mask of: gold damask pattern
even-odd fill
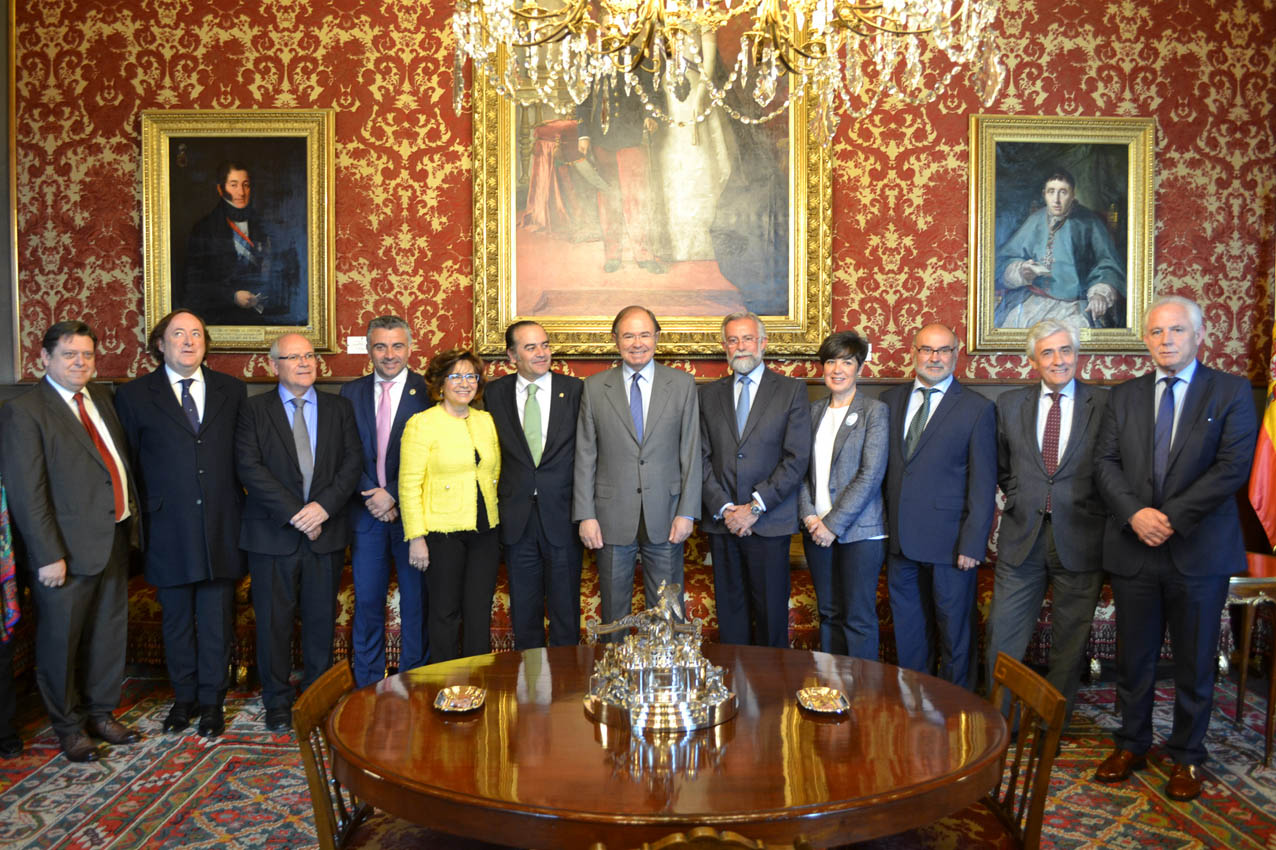
[[[404,313],[414,329],[420,368],[431,351],[472,341],[470,118],[452,112],[451,4],[401,0],[277,0],[216,4],[185,0],[44,0],[16,5],[15,105],[21,373],[36,376],[40,333],[54,320],[79,315],[90,321],[101,336],[100,376],[119,379],[144,372],[140,214],[139,111],[149,108],[336,108],[336,204],[337,338],[360,333],[369,317],[386,312]],[[999,26],[1010,77],[994,112],[1029,115],[1153,116],[1158,119],[1155,290],[1193,296],[1206,304],[1207,361],[1258,380],[1265,372],[1271,328],[1273,251],[1276,247],[1276,7],[1271,0],[1242,0],[1233,4],[1134,3],[1129,0],[1006,0]],[[858,327],[876,343],[866,375],[891,379],[909,374],[909,335],[921,322],[946,321],[964,338],[967,261],[967,116],[981,107],[963,88],[922,109],[883,110],[841,131],[832,148],[834,175],[833,328]],[[1011,354],[963,359],[960,373],[974,379],[1019,379],[1028,375],[1022,356]],[[1119,379],[1143,370],[1143,358],[1121,355],[1083,358],[1081,372],[1090,379]],[[250,378],[268,375],[264,356],[217,356],[215,366]],[[362,355],[326,356],[324,376],[359,375],[367,363]],[[701,375],[721,374],[717,360],[678,362]],[[812,363],[792,359],[779,365],[788,374],[814,374]],[[600,361],[574,361],[570,370],[583,375],[602,367]]]

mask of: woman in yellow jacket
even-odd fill
[[[499,564],[497,485],[500,469],[498,437],[490,413],[470,407],[482,397],[482,362],[466,349],[453,349],[437,354],[430,362],[424,376],[432,397],[440,403],[408,419],[402,436],[399,481],[400,510],[411,566],[426,572],[429,596],[427,624],[431,663],[490,652],[490,615]]]

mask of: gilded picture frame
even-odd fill
[[[781,191],[771,191],[771,209],[782,203],[788,221],[762,256],[751,254],[747,265],[772,268],[771,288],[760,295],[746,283],[732,284],[720,253],[707,260],[671,260],[656,247],[644,262],[630,243],[610,269],[604,257],[606,235],[596,222],[572,222],[572,234],[535,229],[529,196],[544,194],[530,184],[538,150],[548,170],[566,174],[566,159],[594,159],[577,154],[582,113],[565,101],[557,110],[541,104],[523,107],[500,98],[481,78],[476,83],[473,105],[474,219],[474,345],[479,354],[498,355],[505,351],[504,329],[515,320],[533,318],[546,328],[558,356],[614,356],[610,327],[617,309],[633,302],[651,307],[661,321],[659,356],[721,356],[720,321],[725,314],[758,305],[769,335],[768,355],[813,357],[831,325],[831,185],[828,152],[808,139],[806,106],[796,97],[786,115],[774,119],[771,153],[779,152],[788,168]],[[643,142],[655,170],[661,138],[679,132],[708,147],[718,136],[736,138],[734,156],[766,147],[752,143],[764,132],[729,117],[724,109],[720,117],[676,129],[650,122]],[[708,202],[718,204],[715,222],[691,219],[668,227],[676,239],[697,230],[705,237],[722,222],[728,190]],[[602,218],[605,204],[587,196],[597,191],[586,188],[576,198],[574,208]],[[572,175],[578,186],[611,185],[601,163],[594,175]],[[721,253],[721,233],[713,230],[711,243]],[[735,211],[748,215],[752,207],[736,201]],[[540,290],[534,289],[533,269],[540,274]],[[741,267],[740,256],[732,256],[733,270]],[[581,236],[592,225],[598,232]]]
[[[334,280],[334,227],[333,210],[335,110],[329,109],[279,109],[275,110],[145,110],[142,115],[143,263],[147,328],[176,307],[190,308],[206,321],[215,352],[262,352],[282,333],[304,334],[318,351],[336,351]]]
[[[1095,353],[1142,352],[1141,329],[1144,313],[1153,299],[1154,214],[1153,155],[1155,124],[1152,118],[1030,117],[975,115],[970,118],[969,275],[967,346],[972,353],[1023,352],[1029,326],[1044,318],[1057,318],[1078,326],[1083,351]]]

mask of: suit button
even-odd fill
[[[640,487],[636,489],[636,492],[640,494],[642,493],[642,488]]]
[[[450,489],[450,484],[445,484],[445,489]]]
[[[737,453],[737,459],[742,459],[744,458],[744,454],[742,453]]]
[[[645,459],[640,459],[639,464],[641,465],[645,465]]]
[[[201,469],[197,471],[200,475],[205,474],[205,470]]]
[[[202,499],[197,499],[195,503],[198,505],[202,505]]]

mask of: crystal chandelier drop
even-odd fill
[[[995,100],[1006,72],[992,33],[1001,0],[697,0],[457,0],[452,29],[456,40],[454,103],[459,113],[465,102],[464,59],[470,58],[476,79],[480,74],[501,95],[519,103],[580,104],[603,82],[641,93],[647,114],[670,125],[704,121],[713,108],[721,108],[737,120],[758,124],[782,112],[800,94],[809,100],[812,131],[823,141],[830,139],[842,116],[863,117],[883,102],[922,105],[943,93],[962,68],[970,68],[977,97],[988,107]],[[705,86],[708,95],[693,118],[673,119],[650,94],[664,87],[686,92],[689,74]],[[719,61],[738,44],[730,70]],[[721,64],[717,74],[701,74],[707,62]]]

